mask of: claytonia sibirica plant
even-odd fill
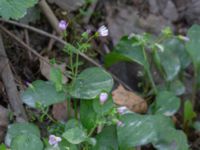
[[[61,142],[62,139],[61,138],[54,135],[50,135],[49,137],[49,141],[48,141],[51,146],[56,147],[57,147],[59,142]]]
[[[50,69],[50,77],[49,81],[39,80],[32,82],[26,90],[22,94],[23,103],[27,105],[27,110],[37,109],[37,113],[33,115],[33,123],[38,122],[48,121],[46,134],[50,137],[41,137],[39,127],[31,123],[15,123],[9,126],[6,138],[6,144],[14,150],[28,150],[24,147],[24,142],[30,147],[29,150],[47,150],[51,149],[66,150],[66,149],[73,150],[130,150],[136,147],[150,144],[159,150],[167,149],[171,149],[172,142],[175,143],[174,150],[188,150],[187,138],[185,132],[176,129],[171,118],[178,112],[181,105],[181,95],[185,94],[184,77],[186,68],[192,63],[194,67],[195,76],[194,91],[191,97],[194,101],[194,103],[185,103],[184,112],[185,117],[183,130],[188,132],[187,128],[192,125],[196,115],[192,108],[195,103],[195,98],[196,92],[200,86],[200,57],[199,53],[200,27],[196,26],[190,29],[187,37],[177,36],[173,35],[169,29],[163,31],[161,35],[157,37],[147,34],[126,36],[122,38],[109,54],[105,56],[105,67],[108,67],[115,63],[120,61],[135,62],[141,65],[143,78],[140,84],[145,98],[150,99],[149,104],[148,112],[140,112],[139,110],[134,112],[132,108],[139,106],[136,104],[128,106],[129,102],[142,98],[129,91],[127,95],[120,92],[116,94],[119,99],[127,97],[121,107],[117,106],[111,93],[114,86],[114,81],[112,76],[103,67],[89,67],[84,70],[82,59],[79,58],[80,55],[90,59],[87,55],[89,50],[93,50],[90,42],[96,38],[108,36],[109,32],[107,27],[103,25],[94,33],[87,31],[80,34],[76,40],[67,43],[63,49],[63,55],[67,57],[67,70],[66,72],[52,65]],[[58,103],[62,103],[67,111],[63,110],[59,113],[67,114],[67,120],[61,120],[51,116],[52,109]],[[67,30],[68,24],[65,20],[61,20],[58,25],[59,29],[63,32],[63,40],[67,39]],[[151,70],[154,66],[163,82],[159,83],[155,82]],[[68,82],[63,82],[64,74],[69,78]]]

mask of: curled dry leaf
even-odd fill
[[[146,102],[143,98],[132,92],[128,91],[121,85],[119,85],[117,89],[112,92],[113,99],[116,104],[121,106],[125,106],[131,110],[131,111],[139,113],[145,113],[147,111],[147,107],[148,107]]]
[[[44,57],[45,60],[41,59],[40,60],[40,69],[42,74],[46,79],[50,80],[50,71],[51,67],[48,57]],[[64,63],[62,64],[58,64],[60,65],[56,64],[53,66],[56,67],[60,68],[62,72],[66,72],[66,71],[65,67],[66,69],[66,64]],[[68,82],[68,78],[67,77],[63,75],[62,77],[63,83],[64,84]]]

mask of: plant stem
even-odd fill
[[[193,108],[194,108],[196,102],[196,98],[197,86],[197,76],[198,78],[197,73],[197,69],[193,70],[195,71],[194,75],[194,79],[193,88],[191,100],[192,100]],[[195,66],[194,68],[196,68]]]

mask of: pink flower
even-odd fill
[[[101,104],[104,104],[108,98],[108,94],[104,92],[100,94],[99,99]]]
[[[118,120],[117,125],[119,127],[123,127],[124,125],[124,123],[122,121]]]
[[[50,135],[49,138],[49,144],[55,147],[57,146],[59,142],[61,142],[62,139],[61,138],[54,135]]]
[[[63,31],[67,29],[68,24],[65,20],[61,20],[58,25],[59,29]]]

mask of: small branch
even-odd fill
[[[31,26],[19,23],[14,21],[8,20],[4,20],[0,18],[0,21],[4,22],[18,26],[28,29],[43,35],[48,37],[54,39],[64,45],[68,45],[66,44],[68,43],[63,40],[59,38],[58,37],[48,33],[44,31]],[[85,54],[81,52],[79,52],[79,55],[88,61],[92,64],[98,67],[103,68],[100,64],[91,58],[89,57]],[[131,91],[132,91],[132,88],[131,88],[125,83],[116,76],[114,74],[110,73],[117,82],[122,84],[123,86],[124,84],[124,87]]]
[[[46,1],[47,0],[41,0],[39,3],[39,5],[45,15],[53,28],[59,35],[62,35],[62,33],[60,29],[58,27],[58,22],[59,24],[57,17],[56,17]]]
[[[18,121],[21,120],[26,121],[28,120],[19,95],[14,79],[12,72],[9,65],[9,61],[6,54],[3,43],[1,35],[1,32],[0,35],[0,57],[1,55],[0,62],[0,75],[3,81],[8,97],[9,102],[14,113],[15,114]]]

